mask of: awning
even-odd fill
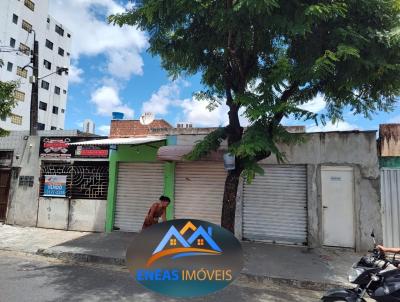
[[[157,155],[157,159],[163,161],[185,161],[184,156],[192,151],[194,146],[188,145],[174,145],[172,146],[163,146],[158,149]],[[223,156],[226,151],[227,150],[219,149],[217,151],[213,151],[207,156],[201,159],[207,161],[223,161]]]
[[[167,138],[164,136],[151,136],[146,137],[140,137],[118,138],[113,138],[105,139],[93,140],[78,142],[68,144],[70,145],[136,145],[148,143],[153,142],[157,142],[165,140]]]

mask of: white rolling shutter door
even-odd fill
[[[202,162],[177,163],[176,167],[175,180],[175,218],[191,218],[205,220],[220,225],[224,187],[226,177],[226,173],[222,162]]]
[[[280,243],[303,244],[307,242],[307,185],[306,166],[288,165],[263,165],[265,173],[263,176],[256,176],[251,185],[245,183],[243,197],[243,237],[252,240],[271,241]]]
[[[161,163],[120,163],[118,169],[116,201],[115,220],[114,225],[122,231],[133,232],[140,232],[146,215],[152,204],[157,201],[163,193],[164,182],[163,178],[164,172],[164,165]]]

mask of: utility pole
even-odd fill
[[[38,110],[39,76],[39,44],[36,38],[36,32],[34,31],[34,42],[33,51],[31,59],[33,66],[32,68],[33,72],[33,76],[31,96],[30,115],[30,135],[37,135],[38,121]]]

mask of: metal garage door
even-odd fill
[[[252,240],[271,241],[281,243],[302,244],[307,242],[307,189],[306,166],[288,165],[263,165],[265,175],[261,176],[257,176],[251,184],[245,184],[244,188],[243,205],[243,237]]]
[[[222,162],[206,162],[197,162],[179,163],[176,165],[175,186],[175,218],[191,218],[205,220],[220,225],[223,195],[226,175]]]
[[[163,193],[163,174],[164,165],[161,163],[120,163],[118,168],[117,189],[115,217],[115,221],[114,225],[122,231],[137,232],[141,230],[144,219],[152,203],[156,202]]]

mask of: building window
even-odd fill
[[[15,99],[19,101],[24,101],[25,99],[25,93],[21,91],[16,90],[15,93]]]
[[[50,41],[46,39],[46,41],[45,46],[50,49],[53,50],[53,43]]]
[[[34,11],[35,3],[30,0],[25,0],[24,2],[25,6],[29,8],[30,10]]]
[[[68,93],[67,92],[64,88],[63,93],[64,94]]]
[[[13,67],[13,63],[9,62],[8,62],[7,66],[7,70],[11,72],[12,72]]]
[[[11,123],[18,125],[22,125],[22,116],[14,114],[12,114],[10,115],[11,119]]]
[[[62,29],[59,25],[55,25],[55,32],[62,36],[64,35],[64,29]]]
[[[38,123],[37,125],[37,129],[40,130],[45,130],[45,124],[41,123]]]
[[[49,86],[50,86],[49,82],[47,82],[43,80],[41,82],[41,88],[48,90],[49,90]]]
[[[22,28],[28,32],[30,33],[32,30],[32,25],[26,21],[24,19],[22,22]]]
[[[14,38],[10,38],[10,47],[13,47],[14,48],[16,44],[16,40]]]
[[[16,24],[18,23],[18,16],[15,14],[13,14],[12,22]]]
[[[61,109],[61,113],[65,113],[65,109]]]
[[[51,62],[48,61],[44,59],[43,64],[46,69],[51,70]]]
[[[70,53],[69,52],[65,53],[68,55],[66,56],[70,56]]]
[[[58,54],[62,56],[64,56],[64,50],[63,49],[59,47],[58,50]]]
[[[25,54],[26,55],[30,55],[30,47],[29,47],[26,45],[22,43],[20,43],[19,50],[21,52]]]
[[[71,38],[71,34],[69,32],[67,35],[68,38]]]
[[[47,111],[47,103],[40,101],[39,104],[39,109],[45,111]]]
[[[16,75],[17,73],[17,75],[22,77],[27,78],[27,71],[26,69],[22,69],[22,67],[18,66],[17,69]]]
[[[53,114],[58,114],[58,110],[59,108],[57,106],[53,106]]]
[[[60,87],[56,86],[54,88],[54,93],[58,95],[60,95],[61,90]]]
[[[47,23],[50,23],[50,19],[51,18],[47,17]]]
[[[51,130],[56,130],[57,128],[53,126],[51,126]]]
[[[204,246],[204,239],[197,239],[197,245],[200,246]]]

